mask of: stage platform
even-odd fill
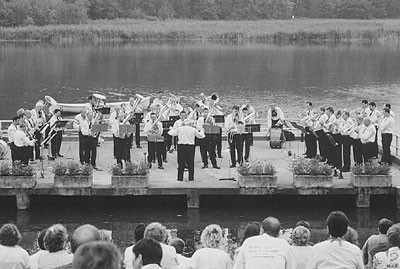
[[[322,188],[300,189],[295,188],[293,184],[293,176],[289,169],[290,161],[294,158],[301,155],[305,152],[304,143],[297,140],[284,143],[283,149],[271,149],[267,140],[255,140],[251,150],[250,160],[264,160],[273,164],[277,171],[277,188],[241,188],[238,184],[238,175],[235,168],[229,168],[230,163],[228,146],[226,141],[223,142],[222,157],[217,159],[218,164],[222,169],[214,169],[210,163],[209,168],[201,169],[202,165],[199,147],[196,147],[195,170],[194,181],[188,182],[186,171],[183,182],[177,181],[177,152],[168,153],[168,163],[164,163],[164,170],[157,169],[157,164],[154,164],[149,177],[149,188],[144,189],[126,188],[112,188],[109,168],[117,162],[113,157],[113,142],[105,141],[98,149],[97,166],[101,171],[94,171],[92,188],[53,188],[54,174],[50,171],[54,162],[68,162],[72,160],[78,160],[78,141],[72,139],[63,142],[61,152],[65,156],[54,161],[44,160],[45,170],[44,178],[40,178],[40,163],[33,164],[37,167],[37,185],[32,189],[26,191],[15,189],[0,189],[0,196],[16,196],[18,209],[26,209],[29,205],[29,196],[33,195],[46,196],[51,200],[51,196],[126,196],[130,195],[161,196],[181,195],[187,197],[187,208],[198,208],[201,204],[202,196],[213,195],[217,196],[232,195],[242,196],[257,195],[287,195],[292,196],[304,195],[315,196],[316,203],[319,195],[351,195],[354,199],[354,203],[359,207],[370,207],[370,195],[391,195],[400,197],[400,174],[399,167],[394,165],[392,169],[393,182],[392,187],[378,188],[354,188],[350,183],[350,173],[343,173],[343,179],[334,178],[334,188]],[[132,160],[143,160],[147,151],[147,141],[142,141],[140,150],[134,146],[131,150]],[[400,209],[400,199],[396,198],[397,205]]]

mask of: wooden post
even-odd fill
[[[357,227],[359,228],[363,228],[370,227],[370,210],[366,208],[361,208],[356,210],[357,220]]]
[[[17,209],[20,210],[24,210],[28,208],[30,203],[28,192],[29,191],[25,189],[21,189],[16,191],[16,195]]]
[[[199,194],[197,190],[190,190],[187,197],[187,208],[199,208],[200,198],[199,199]]]
[[[200,222],[200,213],[198,208],[188,208],[187,211],[187,222],[190,228],[191,227],[197,227],[199,222]]]
[[[370,188],[366,187],[361,187],[357,188],[357,207],[360,208],[369,208],[370,206],[370,192],[371,192]]]

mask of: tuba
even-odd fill
[[[134,117],[135,111],[136,109],[142,101],[143,99],[143,97],[139,96],[135,99],[135,101],[131,109],[131,111],[125,118],[121,124],[123,125],[127,123],[128,121]]]

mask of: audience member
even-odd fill
[[[388,229],[387,233],[387,237],[389,248],[386,252],[380,252],[373,256],[373,268],[375,269],[398,268],[400,268],[400,224],[394,224]]]
[[[174,238],[169,241],[169,245],[175,248],[177,254],[178,262],[179,265],[178,265],[177,269],[185,269],[190,268],[190,258],[183,256],[183,252],[185,247],[185,243],[182,239],[178,238]]]
[[[160,266],[163,254],[162,248],[159,242],[155,240],[148,238],[144,238],[138,242],[134,245],[132,249],[133,255],[133,269],[162,269],[162,267]]]
[[[296,262],[296,269],[305,269],[306,267],[307,262],[312,255],[313,251],[312,247],[309,245],[309,241],[310,237],[311,234],[309,229],[303,226],[297,226],[293,231],[291,235],[292,244],[291,247],[293,254],[294,259]]]
[[[101,241],[113,242],[112,241],[112,231],[104,229],[100,229],[102,230],[99,230],[100,236],[101,237]]]
[[[244,242],[236,260],[234,267],[234,269],[262,269],[266,268],[287,269],[292,269],[296,267],[291,248],[289,244],[285,240],[278,238],[281,226],[279,220],[273,217],[268,217],[263,220],[261,227],[261,235],[248,238]]]
[[[295,227],[302,226],[310,230],[310,226],[309,222],[302,220],[301,220],[297,222],[295,226]]]
[[[95,241],[86,243],[78,247],[73,259],[73,265],[74,269],[121,269],[121,255],[118,249],[112,242],[104,241]]]
[[[261,228],[259,223],[255,222],[247,224],[244,230],[243,235],[240,241],[240,245],[235,251],[235,256],[234,260],[236,261],[237,256],[240,251],[241,247],[246,239],[251,237],[260,235],[260,232]]]
[[[22,237],[17,227],[13,224],[5,224],[1,227],[0,232],[0,269],[16,269],[20,268],[22,269],[29,268],[29,256],[27,252],[18,245]]]
[[[127,247],[124,253],[124,263],[125,269],[132,269],[133,256],[132,251],[133,246],[144,237],[144,233],[146,226],[144,223],[140,223],[136,225],[134,229],[134,244],[130,245],[132,246]]]
[[[39,251],[34,254],[30,256],[30,265],[31,269],[38,269],[38,263],[40,256],[44,253],[48,253],[48,249],[47,251],[44,245],[44,237],[46,233],[47,229],[43,229],[38,235],[37,242],[39,249]]]
[[[218,269],[228,269],[232,267],[232,261],[227,253],[220,249],[223,243],[222,230],[220,226],[215,224],[211,224],[204,229],[201,234],[201,243],[203,247],[195,252],[192,257],[190,262],[193,269],[211,269],[209,268]]]
[[[153,222],[148,225],[145,230],[144,234],[144,238],[151,239],[153,239],[160,243],[162,250],[162,254],[161,267],[165,269],[176,269],[178,265],[177,257],[175,249],[171,246],[165,244],[167,237],[167,231],[165,226],[158,222]]]
[[[355,245],[359,247],[359,240],[358,242],[359,237],[357,231],[353,228],[349,226],[348,226],[346,234],[342,237],[342,239]]]
[[[308,269],[325,268],[348,268],[363,269],[361,253],[360,249],[356,246],[342,239],[342,237],[346,234],[349,221],[346,215],[340,211],[332,211],[327,218],[327,224],[330,238],[327,240],[317,244],[313,247],[313,255],[308,261],[306,268]]]

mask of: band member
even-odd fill
[[[130,97],[129,100],[129,104],[127,107],[129,113],[143,113],[143,108],[138,104],[138,100],[132,97]],[[140,145],[140,123],[137,119],[133,118],[130,121],[131,124],[135,124],[135,143],[137,148],[142,148]],[[133,134],[131,134],[129,138],[130,140],[131,146],[133,143]],[[139,95],[138,98],[141,98]]]
[[[318,141],[319,153],[322,158],[321,162],[322,161],[326,161],[327,157],[327,149],[326,147],[328,138],[327,138],[325,133],[324,130],[324,125],[329,119],[328,115],[325,112],[325,108],[320,106],[319,111],[319,115],[316,119],[314,127],[314,130],[318,138]]]
[[[22,164],[28,165],[29,163],[29,155],[30,147],[33,147],[35,143],[35,140],[29,139],[28,135],[27,134],[26,124],[24,122],[20,122],[18,128],[15,133],[14,138],[14,142],[16,153],[15,160],[17,161],[21,161]]]
[[[364,162],[368,162],[372,160],[371,159],[375,157],[374,145],[376,134],[376,130],[374,126],[372,125],[371,120],[369,117],[365,117],[367,118],[364,118],[363,123],[366,128],[362,130],[362,131],[359,135],[362,145],[362,153],[364,161]]]
[[[129,141],[125,133],[120,133],[120,127],[123,123],[126,115],[122,113],[122,107],[116,107],[110,115],[110,119],[111,131],[113,135],[114,147],[114,155],[117,161],[117,163],[122,169],[123,165],[122,160],[126,162],[130,162],[131,158],[130,157],[130,152]]]
[[[97,165],[96,167],[97,150],[98,138],[100,134],[92,132],[92,128],[93,124],[97,124],[98,122],[99,115],[98,114],[96,118],[94,118],[94,113],[91,111],[89,111],[86,116],[85,119],[83,119],[81,127],[82,134],[83,138],[84,156],[84,163],[92,165],[93,169],[98,170]]]
[[[358,109],[356,109],[356,112],[358,112],[358,115],[363,117],[363,118],[368,116],[370,113],[371,112],[369,106],[368,100],[364,99],[363,101],[362,99],[362,107]]]
[[[341,137],[343,152],[343,163],[342,172],[349,172],[350,170],[351,164],[351,160],[350,156],[352,141],[351,142],[350,132],[354,126],[354,122],[353,121],[350,117],[349,111],[343,111],[343,115],[342,116],[343,120],[343,124],[341,128],[340,129]]]
[[[243,136],[244,148],[244,159],[247,163],[249,161],[250,151],[250,147],[252,143],[253,137],[253,133],[251,132],[244,132],[242,136]],[[247,106],[246,106],[242,108],[242,112],[240,116],[239,117],[240,121],[244,123],[245,125],[248,124],[255,124],[255,118],[256,112],[250,112]]]
[[[152,103],[151,106],[160,106],[164,105],[163,98],[163,93],[164,92],[160,91],[156,94],[158,95],[154,98]]]
[[[195,144],[195,137],[201,139],[205,137],[204,132],[202,129],[199,130],[190,126],[184,124],[183,122],[181,126],[177,128],[173,128],[168,132],[172,136],[178,136],[178,149],[177,153],[178,159],[178,176],[177,181],[183,181],[183,175],[186,165],[188,166],[189,174],[188,178],[190,182],[194,180],[194,166]],[[181,111],[181,115],[186,113],[187,112]]]
[[[9,145],[11,152],[11,156],[12,162],[13,164],[17,157],[17,152],[16,147],[14,142],[15,138],[16,131],[18,130],[19,121],[19,117],[18,116],[14,116],[16,117],[13,117],[11,125],[9,126],[7,131],[8,133],[8,145]]]
[[[284,120],[285,120],[284,114],[282,110],[273,103],[270,106],[270,107],[267,112],[267,120],[268,128],[273,128],[277,127],[282,128]]]
[[[379,128],[381,132],[382,140],[382,147],[383,151],[381,161],[382,163],[386,163],[390,165],[392,164],[392,158],[390,148],[393,136],[394,120],[394,119],[390,112],[391,112],[390,109],[386,108],[384,110],[384,115],[379,125]]]
[[[387,104],[384,104],[383,108],[382,112],[383,111],[384,114],[384,108],[388,108],[390,110],[390,114],[393,118],[394,119],[395,118],[395,114],[392,109],[391,106],[391,104],[389,103],[385,103]]]
[[[370,102],[369,104],[370,114],[368,115],[371,120],[371,124],[374,125],[374,126],[376,130],[376,135],[374,145],[374,152],[373,152],[375,157],[378,158],[378,141],[377,137],[378,131],[378,126],[382,116],[380,112],[376,109],[376,105],[375,102]]]
[[[317,154],[317,137],[314,135],[313,130],[313,126],[315,118],[319,115],[315,113],[312,106],[312,102],[307,102],[306,104],[306,108],[299,116],[304,125],[305,129],[307,132],[305,135],[305,142],[306,148],[305,157],[308,158],[314,158]]]
[[[85,140],[82,133],[82,126],[84,123],[84,121],[87,121],[86,112],[87,114],[87,108],[85,107],[86,108],[82,108],[80,113],[76,116],[75,116],[73,124],[73,128],[78,130],[79,143],[78,145],[79,159],[81,164],[84,164],[85,160],[84,149],[84,140]]]
[[[187,118],[193,120],[197,122],[197,121],[201,115],[202,113],[202,108],[197,102],[194,107],[194,109],[189,115]]]
[[[151,120],[145,124],[144,131],[147,135],[148,139],[148,162],[150,169],[152,165],[153,160],[154,162],[157,156],[158,168],[160,169],[164,169],[163,166],[162,153],[164,145],[164,142],[161,143],[156,141],[150,141],[150,136],[161,136],[163,132],[163,128],[162,124],[157,118],[155,113],[151,113]]]
[[[53,130],[50,134],[51,136],[55,134],[55,135],[51,141],[51,149],[52,157],[55,158],[59,157],[63,157],[64,156],[60,154],[60,150],[62,142],[62,138],[63,130],[58,128],[53,128],[54,127],[56,122],[62,120],[61,114],[61,110],[60,109],[56,109],[55,108],[53,117],[49,121],[51,128],[52,126]]]
[[[333,124],[332,125],[332,137],[335,142],[335,144],[333,156],[333,163],[335,168],[335,172],[334,175],[337,175],[337,169],[341,172],[343,164],[342,166],[343,161],[342,156],[343,151],[342,144],[342,138],[341,131],[343,127],[344,123],[344,119],[342,117],[342,113],[339,109],[334,113],[335,119],[335,120]]]
[[[365,127],[363,123],[363,117],[359,115],[356,119],[356,123],[352,129],[349,132],[351,139],[353,147],[353,157],[355,164],[362,164],[363,162],[362,148],[362,144],[360,138],[360,134],[364,131]]]
[[[203,165],[202,169],[208,168],[208,156],[214,169],[219,169],[221,168],[217,165],[216,156],[216,152],[217,136],[220,134],[205,133],[205,138],[200,140],[200,149]],[[205,124],[210,125],[215,125],[215,123],[214,119],[211,115],[209,109],[205,107],[203,110],[202,116],[198,119],[198,129],[203,128]]]
[[[33,121],[35,125],[34,138],[36,139],[35,148],[35,159],[39,159],[41,155],[40,152],[40,145],[42,141],[45,132],[48,127],[47,121],[46,118],[46,114],[45,114],[43,101],[39,100],[36,104],[34,109],[31,110],[32,116]]]
[[[324,127],[325,137],[324,135],[325,140],[324,140],[326,152],[327,163],[332,166],[335,166],[335,146],[337,146],[337,144],[334,140],[332,136],[332,132],[334,123],[335,123],[336,119],[333,108],[332,107],[328,107],[325,112],[328,117],[328,120],[324,123]],[[333,175],[337,176],[337,171],[335,170],[336,173]]]
[[[243,138],[242,134],[244,131],[244,123],[239,121],[239,106],[233,106],[231,114],[227,116],[225,123],[225,127],[227,131],[228,137],[229,149],[230,147],[231,164],[230,168],[236,167],[236,163],[242,164],[243,160]]]

